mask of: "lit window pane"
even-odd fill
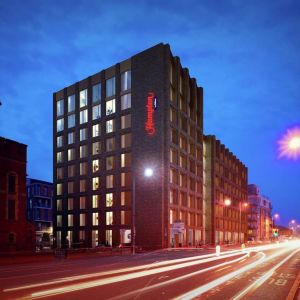
[[[110,97],[114,95],[115,95],[115,77],[113,77],[107,80],[106,81],[106,97]]]
[[[59,163],[63,162],[63,152],[57,152],[57,163]]]
[[[68,118],[68,128],[71,128],[75,126],[75,114],[71,114],[73,115],[69,115]]]
[[[84,146],[80,146],[80,158],[82,158],[87,157],[88,153],[88,150],[87,145],[82,145]]]
[[[99,195],[93,195],[92,198],[92,207],[94,208],[98,208],[99,204],[98,206],[99,199]]]
[[[95,155],[100,154],[101,152],[101,146],[100,142],[96,142],[92,144],[92,154]]]
[[[131,88],[131,71],[129,71],[131,70],[127,71],[121,74],[121,91],[125,91]]]
[[[73,144],[74,142],[74,132],[70,132],[69,134],[68,132],[68,144]]]
[[[113,206],[113,193],[107,193],[106,196],[106,207],[110,207]]]
[[[113,99],[111,100],[106,102],[106,115],[109,115],[115,113],[115,99]]]
[[[131,108],[131,95],[130,93],[128,94],[122,95],[121,98],[121,110],[125,110],[126,109]]]
[[[85,219],[86,215],[84,214],[80,214],[80,224],[79,225],[81,226],[85,226],[86,222],[85,223],[86,217]]]
[[[93,95],[92,99],[93,103],[101,100],[101,85],[100,83],[95,85],[94,85],[92,89],[93,89]]]
[[[100,119],[101,117],[101,105],[99,104],[100,105],[93,106],[93,112],[92,110],[93,115],[92,118],[93,120]]]
[[[58,136],[57,139],[57,147],[62,147],[63,145],[63,136]]]
[[[107,190],[109,188],[113,188],[114,184],[114,176],[112,175],[107,175],[106,178],[106,186]]]
[[[86,123],[88,120],[88,110],[86,109],[82,111],[80,111],[80,124]]]
[[[58,101],[57,102],[57,116],[62,116],[64,113],[64,101],[63,99]]]
[[[106,225],[113,225],[113,213],[111,210],[110,212],[106,212]]]
[[[64,119],[62,118],[63,119],[58,119],[57,122],[57,132],[59,132],[63,130],[64,130]]]
[[[99,218],[98,213],[93,213],[92,216],[92,225],[95,226],[99,225]]]
[[[93,172],[95,172],[99,171],[99,160],[97,159],[98,160],[93,160],[92,165]]]
[[[106,133],[110,133],[115,131],[115,121],[113,120],[108,120],[106,123]]]
[[[80,102],[80,108],[87,106],[87,89],[80,91],[80,96],[79,94],[80,98],[79,96],[80,100],[79,98]]]
[[[75,111],[75,95],[72,95],[68,96],[68,112],[72,112]]]
[[[82,128],[84,129],[80,129],[80,141],[82,141],[87,139],[87,128]]]
[[[101,125],[97,124],[92,126],[94,127],[92,128],[93,130],[93,137],[96,137],[100,135],[100,126]]]
[[[95,177],[94,179],[93,177],[92,184],[92,189],[94,190],[98,190],[100,188],[100,184],[99,177]]]

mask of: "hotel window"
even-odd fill
[[[93,85],[92,90],[92,101],[93,103],[97,102],[101,100],[101,84],[99,83],[100,84]]]
[[[80,108],[87,106],[87,100],[88,102],[87,93],[87,89],[80,91],[79,97],[80,103]]]
[[[68,116],[68,128],[71,128],[75,126],[75,114],[72,114]]]
[[[80,175],[86,175],[87,173],[87,162],[84,162],[80,163]]]
[[[125,191],[121,192],[121,206],[130,205],[131,205],[131,191]]]
[[[75,165],[68,165],[68,177],[74,177],[75,175]]]
[[[62,116],[64,113],[64,101],[63,99],[58,101],[57,102],[57,117],[60,116]]]
[[[64,119],[62,118],[63,119],[58,119],[57,122],[57,132],[63,131],[64,129]]]
[[[121,173],[121,187],[131,187],[131,173],[129,172],[125,173]]]
[[[170,169],[170,183],[172,183],[177,184],[178,182],[178,178],[177,174],[176,169]]]
[[[63,145],[63,136],[58,136],[57,139],[57,147],[62,147]]]
[[[85,209],[86,207],[86,197],[85,196],[81,196],[80,199],[80,209]]]
[[[69,227],[73,226],[73,214],[68,214],[68,225]]]
[[[62,211],[62,199],[57,199],[56,203],[56,207],[57,211]]]
[[[59,179],[62,179],[63,177],[63,168],[59,167],[61,168],[57,168],[57,170],[56,175],[58,176],[56,176],[58,180]]]
[[[106,97],[110,97],[114,95],[115,95],[115,77],[113,77],[107,80],[106,81]]]
[[[92,168],[94,174],[96,172],[99,171],[100,167],[98,166],[100,166],[99,161],[98,159],[94,160],[92,162]]]
[[[98,208],[99,207],[99,203],[100,197],[99,195],[93,195],[92,198],[92,208]]]
[[[63,152],[57,152],[57,163],[62,163],[63,161]]]
[[[74,193],[74,182],[73,181],[69,181],[68,184],[68,192],[69,194]]]
[[[106,193],[106,207],[112,207],[113,205],[113,193]]]
[[[57,227],[62,227],[62,215],[57,215],[57,221],[56,219],[57,223]]]
[[[95,125],[94,124],[92,129],[93,133],[93,137],[98,137],[100,134],[100,125],[98,124]]]
[[[113,225],[113,212],[111,211],[107,212],[106,213],[106,225]]]
[[[121,148],[124,148],[131,147],[131,133],[126,134],[122,135],[121,136]]]
[[[92,115],[92,120],[100,119],[101,117],[101,106],[100,104],[98,105],[93,106]]]
[[[121,75],[121,91],[125,91],[131,88],[131,71],[129,70],[130,71],[123,72]]]
[[[130,128],[131,126],[131,114],[126,114],[128,115],[121,116],[121,129],[123,129]]]
[[[80,141],[83,141],[87,139],[88,138],[87,133],[87,128],[82,128],[84,129],[80,129]]]
[[[73,210],[74,206],[73,203],[74,205],[74,199],[72,198],[68,198],[68,210]]]
[[[100,182],[99,177],[94,177],[92,180],[92,189],[94,190],[98,190],[100,187]]]
[[[107,153],[109,151],[114,151],[115,149],[115,138],[114,137],[106,139],[106,149]]]
[[[68,150],[68,161],[74,160],[75,158],[75,149],[73,148],[69,149]]]
[[[121,211],[121,225],[131,225],[131,212],[129,211]]]
[[[80,192],[86,192],[86,179],[81,179],[80,182]]]
[[[84,230],[80,230],[79,233],[79,241],[84,242],[85,238],[85,231]]]
[[[74,142],[74,132],[70,132],[69,134],[68,132],[68,144],[73,144]]]
[[[56,188],[57,192],[56,190],[57,195],[62,195],[63,191],[63,187],[62,183],[58,183],[56,186]]]
[[[68,97],[68,112],[72,112],[75,111],[75,96],[74,94],[69,96]]]
[[[81,111],[80,112],[80,124],[84,124],[84,123],[88,122],[88,110],[86,109]]]
[[[124,167],[130,167],[131,165],[131,153],[122,153],[121,156],[121,165],[122,169]]]
[[[107,189],[115,187],[114,186],[114,175],[107,175],[106,178],[106,187]]]
[[[85,226],[86,224],[86,215],[84,214],[80,214],[80,222],[79,226]]]
[[[99,225],[99,217],[97,212],[96,212],[92,214],[92,225],[95,226]]]
[[[94,142],[92,145],[92,154],[95,155],[100,154],[101,152],[101,143],[99,142]]]
[[[110,115],[114,113],[115,113],[115,99],[113,99],[106,102],[106,115]]]
[[[127,93],[129,94],[122,95],[121,98],[121,110],[123,110],[131,108],[131,93]]]
[[[115,120],[114,119],[106,121],[106,133],[111,133],[115,131]]]
[[[106,157],[106,170],[110,170],[114,168],[115,168],[115,157],[113,156],[108,156],[110,157]]]
[[[171,147],[170,152],[170,162],[174,164],[177,164],[177,153],[176,149],[172,149]]]
[[[80,146],[80,158],[82,158],[87,157],[88,153],[88,149],[87,145],[84,145]]]

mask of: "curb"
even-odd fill
[[[300,288],[300,270],[298,274],[298,275],[288,295],[286,299],[287,300],[293,300],[297,292],[298,288]]]

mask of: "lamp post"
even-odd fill
[[[136,231],[135,220],[136,202],[136,182],[134,173],[133,172],[132,179],[132,254],[135,255],[136,239]],[[147,177],[152,177],[153,173],[153,169],[149,168],[145,168],[144,172],[144,176]]]
[[[239,226],[240,224],[239,229],[240,227],[239,234],[239,243],[241,243],[241,239],[242,225],[242,221],[241,217],[242,213],[242,206],[244,206],[246,208],[248,205],[248,203],[244,202],[243,205],[241,200],[239,203],[239,208],[240,212],[239,217],[240,217],[239,220]]]

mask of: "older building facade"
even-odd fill
[[[190,78],[188,70],[181,66],[179,58],[172,55],[169,45],[159,44],[113,66],[59,91],[53,94],[54,114],[54,216],[53,225],[58,248],[65,244],[92,247],[102,244],[115,246],[121,244],[133,244],[146,248],[161,248],[173,246],[195,245],[203,239],[203,213],[202,209],[203,165],[202,159],[203,135],[203,90],[198,87],[195,79]]]
[[[204,154],[203,158],[204,164],[204,217],[205,243],[210,244],[235,243],[244,243],[247,237],[247,211],[248,207],[247,200],[247,188],[248,180],[247,167],[214,136],[204,136]]]

